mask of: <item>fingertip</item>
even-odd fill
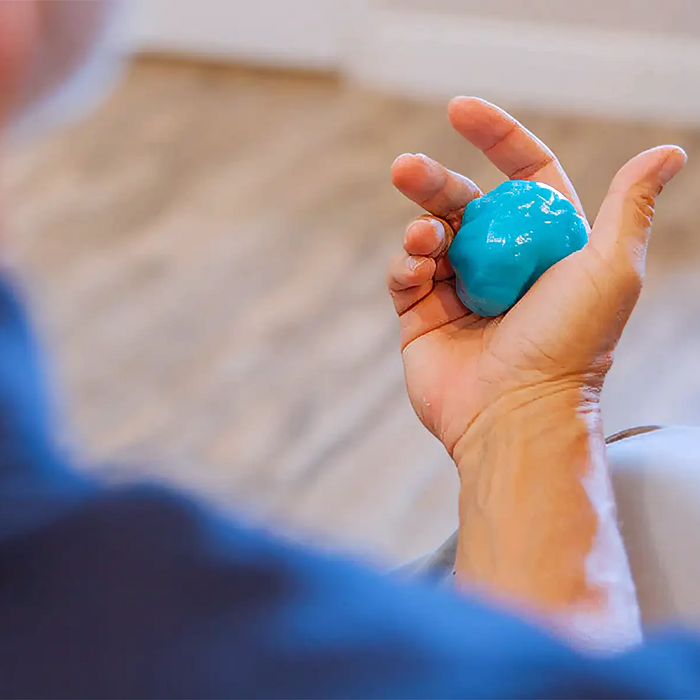
[[[431,279],[435,272],[435,261],[429,257],[417,255],[407,255],[404,253],[395,257],[390,263],[387,272],[387,280],[389,288],[395,292],[406,290],[415,287],[423,285]]]
[[[662,165],[669,159],[680,159],[684,165],[687,159],[687,155],[683,148],[674,144],[664,144],[647,149],[630,160],[635,161],[639,160],[653,168],[654,164]]]
[[[662,186],[667,184],[684,167],[687,162],[688,158],[687,154],[684,149],[678,146],[671,146],[668,154],[659,171],[659,179]]]
[[[448,114],[452,114],[453,110],[460,108],[458,107],[471,99],[470,97],[462,95],[458,95],[451,99],[448,105]]]
[[[458,110],[471,107],[478,104],[489,104],[483,99],[473,96],[460,95],[453,98],[448,105],[448,113],[452,113],[456,110]]]
[[[468,124],[472,121],[478,121],[486,115],[496,115],[500,117],[512,118],[507,112],[496,105],[482,98],[471,96],[459,96],[452,99],[448,106],[448,116],[452,123]]]
[[[422,154],[413,154],[407,153],[399,156],[394,162],[391,169],[391,176],[394,186],[409,197],[418,197],[422,199],[428,199],[441,189],[444,185],[446,176],[443,167],[434,160]]]
[[[510,131],[518,126],[517,120],[501,108],[483,99],[474,97],[460,97],[454,99],[450,104],[448,111],[449,120],[453,128],[477,148],[485,152],[501,141]]]
[[[410,153],[403,153],[396,158],[392,164],[391,169],[392,179],[396,176],[404,172],[405,168],[410,167],[414,157],[414,154]]]
[[[407,229],[404,238],[404,248],[409,255],[414,255],[433,256],[441,252],[445,244],[447,236],[445,225],[441,220],[428,216],[423,216],[411,223]]]
[[[475,102],[478,102],[477,98],[466,96],[457,96],[449,102],[447,111],[449,120],[452,125],[463,122],[468,117],[471,107],[473,107]]]
[[[410,272],[414,272],[429,259],[425,257],[413,255],[409,255],[406,259],[406,266]]]
[[[411,180],[414,176],[413,174],[415,169],[414,164],[415,159],[414,154],[408,153],[404,153],[396,158],[391,167],[391,177],[392,183],[397,189],[402,190]]]
[[[627,162],[617,173],[611,186],[611,190],[625,190],[637,183],[644,183],[653,188],[662,187],[670,181],[683,167],[687,161],[687,154],[681,147],[674,145],[660,145],[647,150],[640,153]]]
[[[406,260],[406,266],[409,272],[409,276],[413,278],[415,284],[421,284],[429,279],[435,273],[435,261],[431,258],[423,256],[413,255],[409,255]]]
[[[681,147],[674,145],[664,145],[652,148],[637,155],[630,160],[621,168],[613,179],[607,195],[602,205],[591,234],[591,240],[602,254],[613,257],[622,251],[625,255],[631,249],[627,246],[619,246],[618,241],[628,239],[635,242],[634,251],[646,250],[653,221],[655,200],[664,187],[683,167],[687,161],[687,155]],[[635,263],[643,269],[643,260]]]

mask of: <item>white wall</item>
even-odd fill
[[[700,0],[436,0],[141,0],[137,5],[137,44],[146,49],[255,62],[272,65],[335,70],[368,87],[403,94],[443,99],[458,94],[477,94],[511,107],[644,119],[700,124],[700,19]]]
[[[532,21],[615,30],[655,32],[700,37],[700,2],[695,0],[474,0],[371,0],[372,5],[378,8],[394,10],[417,10],[434,13],[442,13],[479,18],[487,17],[517,21]]]
[[[136,42],[142,49],[199,56],[253,61],[258,63],[306,68],[337,69],[346,40],[348,29],[353,26],[353,14],[358,0],[140,0],[134,5]]]
[[[362,50],[348,55],[345,70],[357,81],[374,88],[398,93],[445,98],[458,94],[476,94],[513,108],[522,107],[634,119],[700,124],[700,52],[700,0],[487,0],[369,0],[362,35]]]

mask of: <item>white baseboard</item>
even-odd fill
[[[447,14],[382,10],[372,10],[365,18],[360,50],[347,57],[347,71],[352,78],[365,85],[396,93],[424,97],[449,97],[460,94],[478,95],[509,107],[517,107],[644,120],[658,120],[695,124],[700,123],[700,40],[657,34],[626,33],[558,25],[545,25],[503,20],[474,19]]]

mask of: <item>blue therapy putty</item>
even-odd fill
[[[487,194],[469,203],[465,210],[461,227],[450,247],[448,257],[455,271],[457,294],[464,305],[472,311],[482,316],[491,317],[503,314],[515,304],[547,269],[568,255],[582,248],[588,240],[587,226],[570,201],[552,187],[541,183],[518,180],[506,181]]]

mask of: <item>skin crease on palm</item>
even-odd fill
[[[445,254],[459,226],[466,203],[483,194],[476,184],[423,155],[404,154],[392,166],[392,180],[398,190],[429,212],[407,227],[403,252],[389,265],[388,284],[400,321],[402,352],[410,401],[423,424],[441,440],[459,464],[459,445],[473,423],[505,396],[528,403],[538,398],[575,388],[595,406],[617,342],[640,294],[655,200],[665,184],[683,167],[687,156],[678,146],[661,146],[637,155],[617,173],[590,233],[590,243],[549,269],[515,307],[503,316],[491,319],[478,317],[463,306],[456,295],[453,273]],[[548,184],[566,195],[582,215],[583,211],[576,191],[552,152],[512,117],[484,100],[461,96],[450,103],[449,118],[452,126],[510,179],[534,180]]]

